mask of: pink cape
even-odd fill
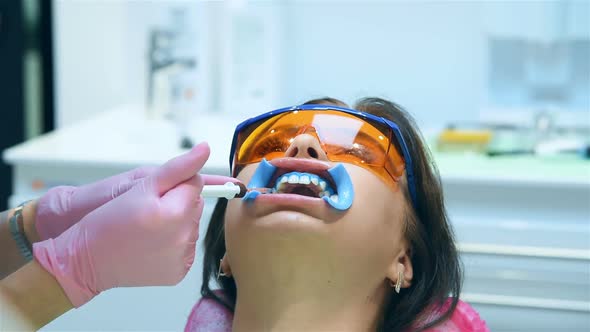
[[[185,332],[231,332],[233,315],[230,311],[220,304],[213,300],[202,298],[195,305],[192,310],[185,327]],[[490,332],[485,322],[471,306],[460,300],[458,305],[450,319],[437,326],[436,326],[425,331],[430,332],[449,332],[453,331],[470,332]]]

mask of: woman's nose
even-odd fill
[[[300,134],[294,138],[289,147],[285,153],[285,157],[306,158],[316,159],[326,161],[328,160],[327,156],[325,152],[322,148],[318,139],[314,136],[310,134]]]

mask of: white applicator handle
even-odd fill
[[[239,194],[241,190],[240,186],[232,182],[228,182],[223,185],[204,185],[201,194],[202,197],[213,197],[230,199],[234,198]]]

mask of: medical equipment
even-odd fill
[[[245,196],[249,191],[255,190],[261,193],[270,193],[271,189],[269,188],[252,188],[248,189],[243,183],[238,183],[228,182],[223,185],[204,185],[201,194],[202,197],[213,197],[230,199],[237,198],[241,198]]]

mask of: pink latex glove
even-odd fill
[[[127,191],[143,178],[153,173],[156,167],[141,167],[94,183],[78,187],[70,186],[60,186],[52,188],[44,195],[39,200],[37,204],[37,211],[35,221],[35,226],[40,239],[44,240],[58,236],[90,212]]]
[[[187,153],[168,162],[140,181],[128,191],[86,215],[81,221],[75,224],[57,238],[35,243],[33,249],[35,259],[57,280],[74,306],[79,307],[104,290],[122,286],[141,286],[174,285],[182,280],[194,261],[199,221],[203,207],[203,200],[200,196],[203,184],[218,184],[236,180],[229,177],[196,175],[209,156],[208,144],[200,144]]]

